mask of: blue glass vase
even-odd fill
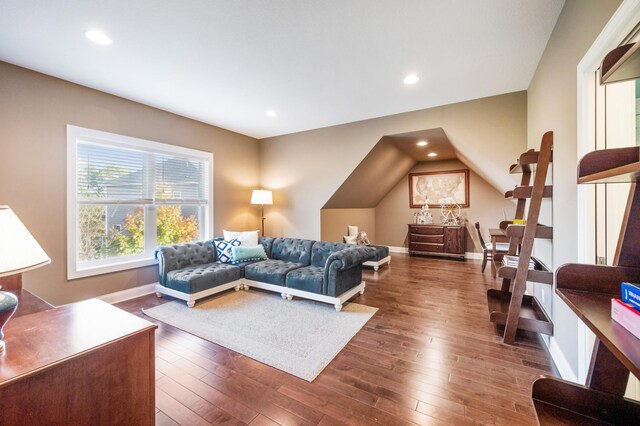
[[[12,293],[8,292],[0,291],[0,352],[4,351],[5,346],[5,342],[2,340],[4,337],[3,329],[5,325],[14,313],[18,305],[18,298]]]

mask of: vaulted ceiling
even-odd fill
[[[5,61],[254,137],[263,138],[527,89],[562,7],[564,0],[326,0],[322,1],[208,0],[110,0],[0,0],[0,60]],[[90,29],[100,29],[114,41],[108,46],[95,45],[83,36]],[[403,85],[403,78],[413,72],[421,79],[413,85]],[[274,110],[278,116],[267,117],[267,110]]]

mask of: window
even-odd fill
[[[205,239],[212,234],[212,179],[213,155],[206,152],[67,125],[68,175],[67,179],[68,193],[68,278],[72,279],[150,265],[154,263],[153,254],[156,246]]]

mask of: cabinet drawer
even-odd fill
[[[415,243],[411,242],[409,249],[411,251],[431,252],[444,253],[444,244],[427,243],[423,243],[419,242]]]
[[[444,234],[444,227],[440,226],[420,226],[412,225],[408,228],[410,228],[410,233],[414,234],[433,235],[440,235]]]
[[[433,235],[415,234],[411,234],[410,239],[411,243],[418,242],[433,243],[437,243],[441,244],[444,243],[444,235]]]

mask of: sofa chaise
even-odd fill
[[[375,248],[338,243],[289,238],[261,238],[260,243],[265,249],[268,260],[250,261],[235,264],[218,262],[216,251],[212,241],[179,244],[159,247],[156,252],[159,268],[159,282],[156,286],[156,292],[159,297],[166,294],[186,301],[189,307],[194,307],[196,300],[233,288],[237,290],[253,287],[280,293],[283,298],[290,300],[295,296],[333,304],[336,310],[340,311],[344,302],[358,293],[364,294],[365,284],[362,280],[362,264],[376,255]]]
[[[391,258],[389,254],[389,247],[385,246],[370,245],[375,251],[375,255],[369,260],[363,263],[363,266],[372,267],[376,271],[378,271],[380,267],[391,262]]]

